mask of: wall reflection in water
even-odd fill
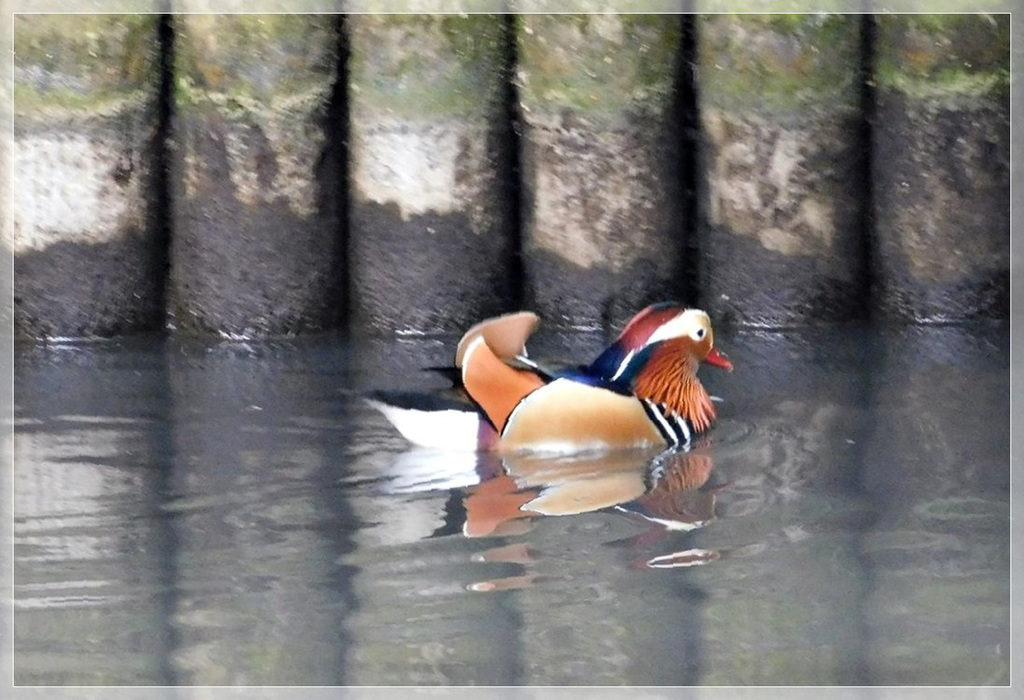
[[[721,333],[718,341],[735,362],[734,374],[702,373],[712,393],[724,397],[719,425],[695,450],[680,454],[630,453],[551,458],[443,453],[409,449],[378,414],[366,409],[357,392],[372,388],[429,388],[436,381],[416,368],[446,361],[449,339],[352,341],[329,335],[301,342],[215,345],[146,339],[68,348],[20,348],[16,357],[15,670],[18,683],[293,684],[990,684],[1008,680],[1009,595],[1008,342],[1005,326],[892,330],[852,326],[783,333]],[[603,340],[595,335],[541,335],[533,356],[570,359],[592,356]]]
[[[214,348],[175,343],[168,349],[168,374],[171,391],[171,446],[174,456],[169,477],[172,497],[166,508],[172,519],[176,542],[173,622],[178,638],[173,660],[178,682],[192,684],[344,684],[344,618],[353,604],[346,570],[334,562],[354,546],[349,538],[347,504],[329,489],[335,456],[348,436],[329,416],[332,405],[322,388],[344,372],[344,356],[322,366],[290,344],[225,345]]]
[[[120,347],[98,352],[87,348],[37,349],[19,357],[15,393],[14,487],[15,507],[15,684],[168,684],[174,679],[170,659],[175,637],[171,620],[173,601],[169,585],[174,537],[161,513],[169,467],[166,378],[160,344],[145,343],[133,348]],[[112,664],[107,656],[113,652],[118,659]]]
[[[866,654],[879,682],[902,685],[921,675],[921,655],[926,655],[930,681],[942,685],[1008,683],[1009,610],[1009,417],[1008,336],[981,329],[939,328],[909,329],[892,337],[870,381],[875,403],[863,460],[862,485],[876,509],[876,519],[860,541],[866,567],[872,572],[872,586],[865,608],[871,644]]]

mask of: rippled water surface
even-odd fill
[[[571,459],[495,459],[412,450],[358,396],[364,390],[439,386],[420,366],[447,363],[455,338],[355,341],[332,335],[294,342],[213,345],[155,338],[65,347],[18,347],[15,358],[15,681],[20,684],[631,684],[1007,684],[1009,677],[1009,340],[1005,326],[895,330],[847,326],[808,331],[719,333],[718,344],[735,361],[732,375],[707,367],[700,372],[712,393],[722,397],[719,426],[688,455],[588,455]],[[604,342],[599,336],[541,334],[531,351],[538,358],[589,360]]]

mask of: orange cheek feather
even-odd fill
[[[666,342],[650,359],[636,383],[635,392],[637,396],[665,406],[670,410],[686,418],[698,432],[706,431],[716,418],[716,410],[708,394],[696,376],[697,362],[691,352],[691,345],[685,337]]]

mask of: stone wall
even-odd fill
[[[554,326],[614,329],[646,303],[672,298],[708,309],[717,321],[768,328],[856,318],[943,323],[1009,315],[1009,15],[744,15],[679,13],[717,10],[713,3],[662,2],[658,14],[554,14],[544,0],[478,0],[467,14],[375,15],[357,0],[337,0],[338,15],[15,15],[14,146],[11,156],[16,335],[25,339],[100,337],[161,328],[232,338],[294,335],[343,326],[361,332],[423,334],[460,330],[484,316],[529,306]],[[175,13],[204,7],[199,0],[175,0]]]

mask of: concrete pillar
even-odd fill
[[[159,327],[163,324],[163,295],[166,266],[166,223],[162,208],[161,115],[161,18],[157,15],[21,15],[14,15],[14,144],[11,175],[15,277],[14,322],[18,336],[37,338],[106,336]]]
[[[348,68],[350,110],[350,261],[353,322],[361,330],[422,332],[463,330],[483,317],[512,309],[517,297],[516,237],[517,221],[514,182],[514,142],[508,110],[508,18],[498,14],[400,15],[352,14],[347,17],[350,57]],[[344,5],[348,12],[374,10],[376,3],[351,0]],[[500,10],[502,4],[486,0],[469,4],[479,11]]]
[[[590,14],[586,15],[523,14],[516,17],[517,64],[515,73],[522,124],[523,248],[526,304],[553,325],[598,328],[616,327],[649,302],[680,297],[686,288],[682,275],[685,225],[682,180],[682,131],[676,94],[683,24],[680,15]],[[559,3],[542,0],[516,0],[514,10],[525,13],[561,10]],[[663,3],[668,11],[680,9],[679,3]]]
[[[956,321],[979,316],[1009,317],[1009,68],[1009,15],[956,14],[952,15],[878,15],[874,67],[876,98],[872,155],[873,210],[876,244],[877,311],[884,317],[927,322]]]
[[[699,254],[701,305],[716,318],[762,327],[851,318],[863,314],[865,291],[866,134],[862,115],[861,17],[857,15],[718,15],[700,15],[697,20],[697,90],[702,132]],[[713,2],[699,2],[698,11],[716,9]]]
[[[324,15],[176,14],[172,179],[174,224],[170,308],[173,328],[232,336],[291,335],[336,326],[343,314],[342,156],[339,81],[340,18]],[[175,0],[172,7],[179,12],[206,10],[201,0]]]

